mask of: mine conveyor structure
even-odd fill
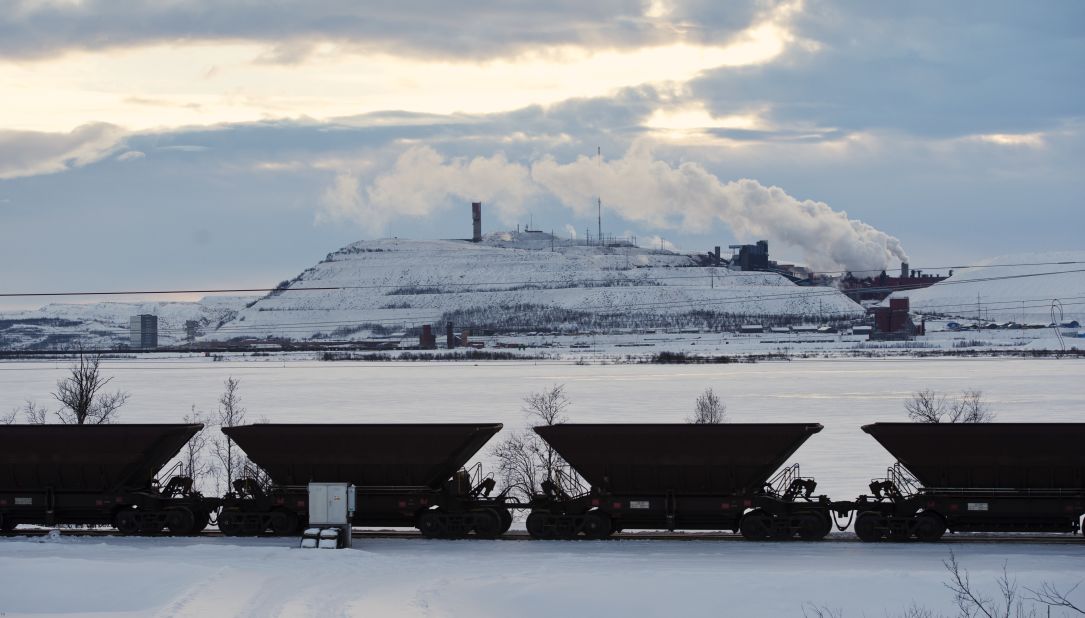
[[[234,482],[233,492],[226,495],[218,526],[226,535],[296,534],[307,522],[307,483],[312,482],[351,482],[356,488],[356,508],[352,522],[355,526],[417,527],[425,536],[451,538],[472,535],[493,538],[507,531],[512,522],[505,495],[491,495],[496,482],[482,475],[480,465],[473,468],[474,474],[463,467],[503,426],[498,423],[482,424],[256,424],[222,429],[268,477],[252,473]]]
[[[1085,423],[1006,423],[948,424],[877,423],[861,427],[899,460],[883,479],[875,479],[870,486],[872,495],[859,497],[851,506],[856,513],[855,532],[862,541],[905,540],[914,537],[922,541],[938,541],[946,531],[1023,532],[1049,532],[1078,533],[1085,508]]]
[[[733,530],[752,540],[782,539],[796,536],[809,540],[822,539],[833,527],[829,500],[823,496],[812,496],[817,483],[800,475],[797,463],[772,476],[810,436],[822,430],[821,424],[562,424],[534,429],[591,487],[573,491],[559,474],[547,481],[542,495],[535,497],[526,523],[529,534],[537,538],[604,538],[620,530],[645,529]]]
[[[169,478],[164,484],[156,478],[164,467],[203,426],[199,424],[105,424],[101,425],[0,425],[0,530],[11,531],[18,524],[47,525],[69,524],[86,525],[112,525],[125,534],[157,533],[166,530],[173,534],[194,534],[204,529],[210,520],[210,513],[218,508],[218,499],[204,497],[192,489],[192,478],[174,473],[180,468],[176,466],[162,476]]]

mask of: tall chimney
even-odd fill
[[[909,264],[906,262],[902,262],[901,269],[901,279],[905,279],[909,278]]]
[[[472,202],[472,210],[473,232],[472,242],[481,242],[482,237],[481,208],[481,202]]]
[[[446,326],[446,345],[448,349],[454,349],[456,346],[456,339],[455,341],[453,322],[448,322]]]
[[[718,266],[721,264],[721,246],[714,246],[714,264]]]

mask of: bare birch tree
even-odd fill
[[[694,424],[719,424],[725,422],[726,418],[726,407],[715,393],[712,388],[706,388],[704,392],[696,398],[694,414],[693,417],[687,419],[687,422]]]
[[[123,391],[103,392],[104,388],[112,381],[112,377],[103,377],[100,370],[101,355],[86,356],[80,351],[77,362],[72,363],[69,376],[58,381],[57,389],[52,395],[62,406],[56,413],[63,424],[106,424],[112,422],[117,412],[128,400],[129,394]]]
[[[568,466],[547,442],[543,440],[530,428],[508,436],[494,447],[492,454],[497,461],[497,473],[505,488],[510,494],[528,499],[544,490],[544,483],[554,486],[556,471]],[[524,398],[524,406],[522,410],[531,424],[548,425],[560,424],[566,421],[565,411],[571,403],[565,394],[564,385],[556,385],[547,390],[531,394]]]
[[[963,391],[960,397],[950,400],[946,396],[929,389],[915,392],[904,405],[910,420],[919,423],[980,423],[993,422],[995,415],[984,400],[982,391],[972,389]]]
[[[187,424],[203,424],[204,428],[199,431],[186,443],[180,454],[180,458],[184,474],[193,480],[196,486],[202,486],[204,479],[214,473],[214,463],[208,459],[205,452],[209,444],[210,438],[208,433],[211,420],[209,415],[196,409],[195,405],[192,405],[190,412],[183,417],[183,422]]]
[[[232,490],[234,480],[238,478],[246,465],[247,459],[231,438],[222,433],[213,441],[213,452],[218,465],[218,471],[224,476],[226,484],[226,491]],[[217,424],[221,427],[232,427],[244,424],[246,411],[241,405],[241,400],[238,391],[240,381],[235,379],[231,376],[224,381],[224,390],[219,399],[219,406],[217,412]]]

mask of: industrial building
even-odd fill
[[[143,314],[130,317],[130,347],[140,349],[153,349],[158,347],[158,320],[157,316],[149,314]]]
[[[905,262],[901,266],[901,272],[899,277],[894,277],[887,275],[886,271],[882,271],[878,276],[862,278],[855,277],[850,271],[839,282],[838,288],[845,294],[857,302],[868,300],[882,301],[895,291],[918,289],[928,287],[949,278],[953,273],[952,269],[947,276],[924,274],[921,270],[909,270],[909,264]]]

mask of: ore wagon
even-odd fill
[[[109,424],[105,425],[0,425],[0,530],[9,531],[19,524],[55,525],[60,524],[112,525],[125,534],[161,532],[164,528],[175,534],[192,534],[204,529],[218,500],[205,498],[192,489],[192,479],[178,474],[160,482],[158,476],[163,468],[203,426],[198,424]]]
[[[356,486],[357,497],[353,525],[360,526],[417,527],[429,537],[459,537],[470,533],[487,538],[506,532],[512,521],[503,496],[491,496],[495,481],[481,475],[481,468],[476,466],[473,474],[464,468],[466,464],[503,425],[494,424],[259,424],[222,429],[266,475],[250,474],[234,483],[234,492],[228,496],[218,524],[225,534],[292,534],[306,524],[308,482],[348,482]]]
[[[1007,423],[951,424],[875,423],[862,428],[898,459],[885,478],[871,482],[872,496],[861,496],[854,505],[856,535],[865,541],[916,539],[935,542],[947,531],[1024,532],[1078,532],[1085,509],[1085,423]]]
[[[812,496],[817,483],[800,475],[797,463],[773,475],[809,437],[823,428],[818,424],[564,424],[534,428],[537,432],[589,486],[581,486],[569,475],[557,474],[545,483],[543,495],[535,497],[526,525],[531,535],[540,538],[603,537],[624,529],[687,529],[734,530],[753,540],[785,538],[821,539],[831,530],[832,521],[827,498]]]

